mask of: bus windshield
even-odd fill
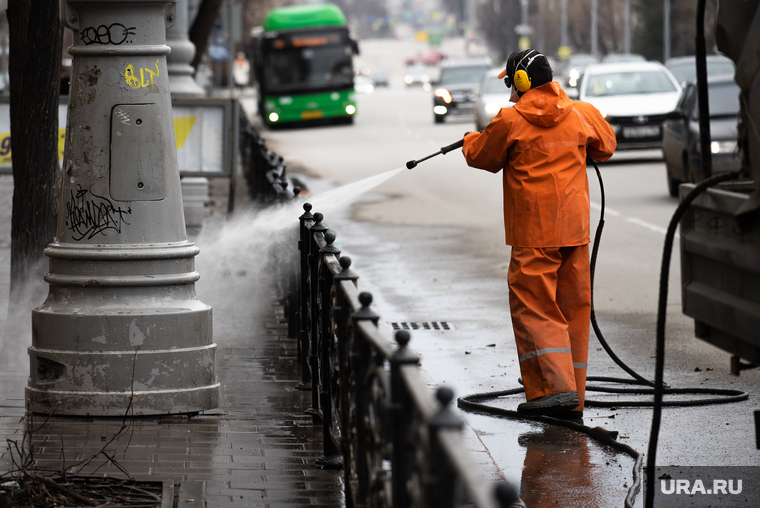
[[[353,86],[352,50],[345,30],[314,30],[280,35],[276,38],[267,40],[264,53],[263,78],[266,93],[281,94],[302,91],[334,90]]]

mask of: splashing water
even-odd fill
[[[351,202],[361,195],[376,187],[403,171],[405,167],[400,167],[359,181],[344,185],[307,199],[302,199],[284,206],[263,212],[259,215],[265,218],[275,230],[292,224],[303,212],[303,202],[309,202],[312,206],[312,213],[320,212],[324,214],[337,209]]]
[[[386,181],[406,169],[402,167],[349,184],[340,187],[321,194],[317,196],[309,201],[313,206],[313,210],[322,213],[334,210],[352,201],[357,197]]]
[[[297,243],[299,216],[304,213],[303,204],[307,201],[313,205],[312,212],[329,212],[349,203],[359,196],[393,177],[406,168],[402,167],[333,189],[308,199],[301,198],[281,206],[263,210],[238,213],[220,226],[206,223],[195,242],[200,248],[200,253],[196,259],[197,270],[202,275],[196,286],[200,299],[211,306],[238,310],[236,315],[242,316],[250,312],[250,302],[238,295],[250,293],[252,287],[257,287],[259,281],[263,281],[271,262],[278,262],[278,256],[274,253],[292,249]],[[255,291],[265,291],[268,287],[261,287]]]

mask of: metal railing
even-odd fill
[[[288,190],[288,180],[285,163],[283,157],[268,149],[266,141],[251,123],[242,108],[240,108],[240,151],[244,175],[247,181],[251,198],[255,201],[265,204],[287,200],[293,197],[293,193],[298,194],[298,189]]]
[[[409,507],[452,508],[462,506],[482,508],[502,508],[512,505],[516,495],[513,487],[505,482],[493,483],[486,481],[463,441],[463,420],[450,408],[454,392],[443,386],[433,394],[421,375],[418,356],[409,349],[410,336],[407,330],[395,331],[395,344],[391,339],[391,330],[380,325],[380,318],[371,307],[372,295],[357,288],[358,275],[350,269],[351,261],[334,244],[335,234],[324,225],[322,213],[311,213],[311,205],[306,203],[300,219],[299,247],[300,270],[288,290],[293,296],[289,319],[289,334],[298,340],[298,356],[302,366],[302,381],[298,388],[312,391],[311,406],[307,411],[323,427],[324,455],[317,462],[325,467],[344,468],[347,507]]]

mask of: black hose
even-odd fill
[[[600,187],[601,199],[601,207],[599,223],[596,230],[590,263],[591,310],[591,323],[598,340],[610,358],[627,373],[643,385],[654,386],[654,382],[647,379],[635,372],[616,355],[605,339],[598,325],[596,318],[594,302],[594,281],[596,262],[600,243],[604,225],[604,214],[606,206],[603,179],[596,163],[593,159],[587,158],[592,163],[597,175]],[[598,381],[601,379],[587,378],[587,381]],[[613,382],[618,382],[615,377]]]
[[[590,260],[591,322],[598,340],[612,360],[631,376],[634,380],[610,377],[588,377],[586,381],[593,381],[624,384],[645,385],[655,388],[642,388],[634,389],[586,386],[586,391],[637,394],[654,394],[654,401],[625,401],[605,402],[586,399],[584,404],[590,407],[654,407],[647,462],[647,485],[654,486],[655,458],[662,406],[679,407],[729,403],[748,400],[748,393],[737,390],[694,388],[670,388],[663,382],[665,314],[667,299],[669,265],[675,231],[687,208],[698,195],[714,184],[740,177],[740,172],[723,173],[703,181],[684,198],[675,211],[667,231],[661,269],[657,324],[657,337],[655,382],[648,380],[637,373],[618,358],[605,340],[596,320],[593,295],[595,267],[604,223],[605,197],[602,176],[594,160],[589,158],[596,171],[601,191],[601,212]],[[634,449],[615,440],[617,433],[612,433],[598,427],[592,428],[570,421],[548,417],[527,417],[516,412],[482,403],[482,401],[520,393],[525,390],[521,387],[516,389],[471,394],[459,398],[457,402],[460,408],[492,415],[542,422],[571,428],[623,451],[634,458],[633,481],[625,500],[625,508],[633,508],[633,502],[641,487],[642,455]],[[692,400],[663,401],[663,394],[701,394],[722,395],[723,397],[704,398]],[[649,488],[646,492],[647,501],[646,508],[652,508],[649,499],[655,489]]]
[[[689,205],[701,194],[711,186],[720,182],[735,179],[741,176],[741,171],[734,171],[715,175],[703,181],[684,197],[674,213],[668,227],[664,244],[660,277],[660,285],[656,334],[656,355],[654,401],[654,406],[647,461],[647,484],[645,506],[649,508],[653,508],[655,478],[655,464],[663,402],[663,396],[666,391],[663,385],[665,344],[665,329],[669,270],[675,233],[678,226]],[[741,400],[747,400],[749,395],[745,394]]]

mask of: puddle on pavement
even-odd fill
[[[520,484],[521,497],[528,508],[538,508],[580,506],[587,508],[604,508],[612,506],[622,506],[633,481],[633,458],[582,433],[562,427],[476,413],[462,413],[490,452],[508,480],[514,484]],[[602,417],[610,414],[609,410],[587,409],[583,425],[614,430],[614,420]],[[510,400],[502,404],[490,400],[487,404],[513,409],[516,403]],[[637,496],[635,506],[643,506],[642,493]]]

